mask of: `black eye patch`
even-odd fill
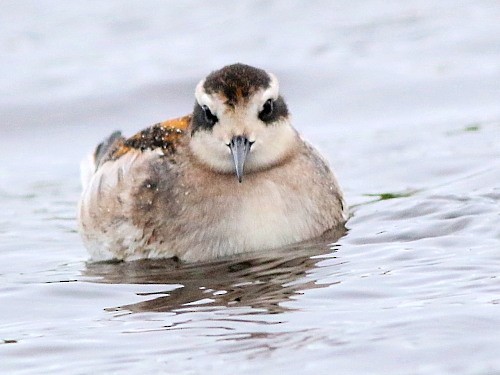
[[[288,109],[285,102],[280,95],[276,100],[270,99],[265,102],[261,110],[258,115],[259,119],[267,124],[270,124],[280,119],[288,116]]]
[[[212,113],[208,107],[209,106],[203,105],[202,107],[203,113],[204,111],[205,119],[206,123],[210,125],[211,126],[216,125],[214,124],[218,122],[218,120],[217,116]]]
[[[202,106],[195,102],[193,113],[192,126],[192,134],[199,130],[211,130],[218,121],[218,117],[211,112],[207,106]]]
[[[265,119],[270,118],[273,112],[274,107],[274,103],[273,99],[268,99],[264,104],[262,109],[260,113],[259,114],[259,118],[264,121]]]

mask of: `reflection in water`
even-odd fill
[[[183,264],[171,259],[159,260],[147,260],[124,263],[89,263],[83,275],[93,277],[93,282],[128,284],[157,284],[182,285],[179,288],[162,292],[146,293],[138,294],[144,296],[151,296],[149,300],[134,304],[111,308],[110,311],[124,310],[134,312],[181,312],[225,306],[251,307],[263,310],[267,313],[278,313],[289,310],[280,304],[302,290],[328,286],[315,284],[315,280],[304,278],[320,259],[312,256],[332,253],[337,245],[330,245],[345,234],[346,230],[342,227],[318,239],[280,249],[262,253],[257,253],[201,264]]]

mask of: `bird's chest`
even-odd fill
[[[308,235],[308,214],[311,210],[307,199],[285,185],[280,185],[270,181],[264,181],[247,187],[239,185],[227,197],[225,204],[221,204],[222,210],[219,211],[219,219],[214,222],[214,229],[224,241],[244,251],[275,247],[301,240]]]

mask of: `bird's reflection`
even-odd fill
[[[302,290],[325,286],[306,276],[307,272],[312,269],[320,259],[314,256],[333,253],[337,246],[331,244],[345,234],[346,230],[342,227],[336,229],[319,239],[277,250],[261,253],[255,253],[203,264],[183,264],[172,259],[160,260],[150,260],[122,263],[92,263],[87,265],[84,275],[90,277],[91,281],[116,284],[166,284],[179,287],[173,290],[171,286],[168,291],[151,293],[141,293],[142,296],[151,296],[149,300],[138,303],[107,309],[113,311],[122,310],[132,312],[183,312],[202,308],[207,309],[232,306],[249,307],[268,313],[279,313],[288,310],[281,304]]]

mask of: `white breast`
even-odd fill
[[[274,182],[270,181],[261,184],[261,186],[243,199],[239,216],[239,220],[235,222],[236,230],[242,237],[244,246],[253,249],[259,249],[279,246],[296,241],[302,237],[307,229],[307,224],[304,220],[305,215],[300,215],[292,209],[293,202],[297,201],[296,197],[289,195],[285,195],[282,187],[277,186]],[[301,211],[307,209],[304,207],[296,207]]]

